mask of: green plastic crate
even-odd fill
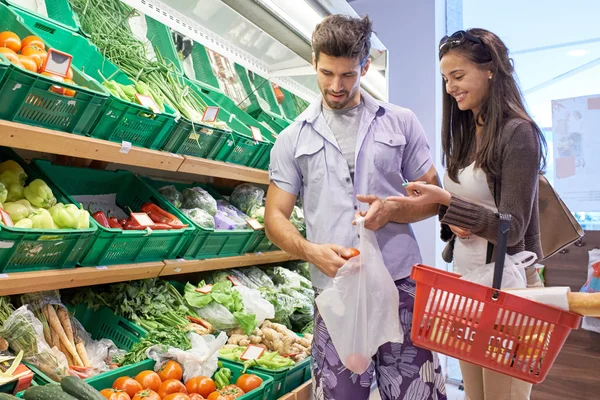
[[[156,53],[160,53],[161,57],[174,65],[177,70],[179,75],[183,75],[183,72],[181,64],[173,42],[173,38],[169,27],[160,22],[155,20],[149,16],[145,16],[147,28],[147,32],[146,37],[151,43]]]
[[[230,136],[230,132],[228,132],[198,123],[193,123],[186,118],[180,118],[168,141],[164,145],[163,150],[172,153],[187,155],[208,159],[215,159],[219,152]]]
[[[268,238],[264,230],[258,230],[253,237],[246,250],[249,253],[260,253],[279,250]]]
[[[127,141],[137,146],[153,149],[161,149],[175,127],[175,110],[165,104],[165,113],[154,113],[145,107],[110,95],[100,113],[90,122],[94,127],[88,132],[75,132],[79,133],[89,133],[91,137],[117,142]],[[73,55],[73,65],[83,70],[91,77],[101,83],[104,77],[113,79],[121,84],[128,85],[134,83],[131,79],[103,56],[96,46],[87,39],[73,32],[64,29],[50,22],[20,10],[15,10],[24,23],[36,34],[52,47]]]
[[[285,394],[290,392],[297,388],[307,381],[307,376],[310,377],[310,372],[307,375],[307,370],[310,371],[311,367],[311,362],[312,358],[310,356],[304,360],[291,367],[284,368],[277,370],[273,370],[257,367],[252,367],[247,369],[247,373],[252,373],[258,375],[265,375],[271,377],[273,380],[273,390],[268,400],[277,400]],[[237,366],[239,368],[243,368],[243,364],[219,358],[219,361]]]
[[[0,83],[10,67],[11,63],[4,55],[0,54]]]
[[[274,115],[282,117],[282,112],[277,101],[272,87],[269,81],[259,75],[252,72],[243,67],[238,64],[235,64],[235,70],[239,77],[248,97],[252,104],[246,111],[251,116],[256,117],[264,111],[266,111]],[[262,98],[262,104],[259,100],[258,97]],[[252,76],[253,83],[250,81]]]
[[[122,376],[134,377],[139,373],[145,370],[153,370],[155,365],[155,361],[148,358],[147,360],[117,369],[98,376],[86,379],[87,382],[96,389],[99,390],[112,387],[113,382],[118,378]],[[265,374],[256,372],[256,375],[264,380],[260,387],[238,398],[240,400],[267,400],[272,399],[273,385],[273,381],[271,377]],[[229,368],[232,372],[231,382],[234,383],[242,374],[243,368],[238,365],[226,362],[222,362],[224,368]]]
[[[10,227],[0,224],[0,272],[5,273],[34,271],[56,269],[74,268],[80,260],[91,243],[96,231],[95,226],[90,221],[90,229],[64,229],[56,230],[30,229]],[[44,178],[36,169],[29,166],[11,149],[4,147],[0,147],[0,161],[13,160],[20,164],[28,175],[26,185],[35,179]],[[48,180],[44,179],[53,191],[58,202],[66,200],[55,186]]]
[[[191,220],[191,224],[196,228],[185,247],[184,247],[178,256],[188,259],[207,259],[211,258],[236,256],[244,254],[248,244],[254,236],[255,232],[252,230],[217,230],[202,228]],[[158,191],[161,187],[172,185],[180,192],[184,189],[199,186],[206,190],[216,201],[223,198],[218,192],[208,185],[195,183],[193,184],[175,183],[153,180],[149,178],[143,178],[144,182],[149,185],[158,197],[163,198]],[[178,216],[183,214],[177,209]]]
[[[221,94],[223,102],[229,99],[228,107],[224,107],[222,103],[209,96],[212,92],[215,96],[220,93],[214,91],[198,82],[194,82],[184,78],[185,83],[201,97],[208,106],[220,107],[219,115],[219,119],[226,122],[233,131],[228,140],[223,145],[216,156],[215,160],[251,167],[255,166],[257,162],[263,154],[271,145],[271,141],[257,142],[252,137],[252,133],[246,122],[250,122],[254,126],[261,128],[256,121],[235,106],[231,100]],[[248,118],[243,120],[242,114]],[[260,130],[266,135],[265,129]]]
[[[52,21],[53,23],[62,27],[62,28],[76,32],[80,32],[80,23],[77,14],[73,12],[72,8],[68,0],[44,0],[47,16],[42,15],[35,10],[30,9],[24,6],[20,2],[12,0],[1,0],[12,7],[13,7],[24,11],[43,19]]]
[[[138,211],[143,203],[150,201],[167,211],[178,216],[184,224],[191,224],[172,205],[161,198],[138,177],[127,171],[109,171],[70,167],[54,165],[44,160],[34,160],[33,162],[59,189],[63,193],[67,196],[69,202],[76,203],[71,196],[86,195],[102,195],[116,193],[116,201],[118,206],[125,211],[129,209]],[[125,230],[104,227],[94,222],[97,227],[94,241],[84,258],[79,263],[85,266],[92,266],[157,261],[176,258],[195,230],[192,226],[175,230],[154,230],[149,235],[147,231]]]
[[[296,102],[295,95],[285,89],[280,87],[280,89],[284,95],[284,100],[282,104],[281,102],[281,107],[284,113],[284,116],[289,120],[295,120],[296,117],[298,117],[299,113],[296,107]]]

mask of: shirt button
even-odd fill
[[[355,205],[354,208],[354,210],[358,210],[358,206]]]
[[[351,182],[351,178],[346,178],[346,182],[350,183]]]
[[[393,140],[389,140],[389,143],[392,144],[393,142]]]

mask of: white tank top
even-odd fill
[[[488,185],[485,172],[479,168],[475,168],[475,163],[471,164],[458,172],[458,177],[459,183],[452,181],[446,172],[444,179],[444,187],[451,193],[463,199],[497,212],[497,208],[495,202]],[[464,239],[456,238],[453,254],[453,269],[455,273],[464,274],[480,266],[485,265],[487,252],[488,240],[473,235],[468,239]]]

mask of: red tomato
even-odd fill
[[[149,389],[145,389],[145,390],[139,392],[134,396],[132,400],[161,400],[160,396],[154,391]]]
[[[100,391],[100,394],[104,396],[107,400],[131,400],[131,398],[126,392],[113,389],[105,389]]]
[[[113,385],[113,389],[122,390],[126,392],[130,397],[134,397],[136,393],[143,390],[141,384],[134,379],[127,377],[121,377],[114,381]]]
[[[195,393],[191,393],[193,394],[189,394],[189,396],[190,400],[205,400],[205,396],[204,398],[202,395]]]
[[[242,390],[247,393],[257,388],[262,384],[263,380],[259,377],[253,374],[243,374],[237,379],[236,384]]]
[[[163,382],[157,373],[151,370],[146,370],[148,371],[143,371],[138,374],[135,378],[136,381],[140,383],[143,389],[150,389],[155,392],[159,390],[160,386]]]
[[[190,398],[188,395],[181,393],[176,393],[165,396],[162,400],[190,400]]]
[[[186,382],[186,388],[189,393],[195,393],[199,394],[204,397],[208,396],[216,390],[216,384],[212,379],[205,376],[197,376],[190,379]]]
[[[217,391],[212,393],[208,398],[208,400],[233,400],[242,396],[246,393],[238,387],[234,385],[229,385]]]
[[[187,390],[185,386],[181,381],[174,379],[169,379],[164,381],[163,382],[158,391],[159,397],[163,398],[170,394],[177,393],[182,393],[187,394]]]
[[[181,365],[175,361],[169,360],[163,365],[161,367],[158,373],[159,376],[163,382],[167,380],[173,379],[181,381],[183,375],[183,371]]]
[[[354,248],[350,248],[349,250],[350,254],[347,258],[345,257],[343,258],[346,258],[348,260],[357,256],[361,254],[360,253],[358,249]]]

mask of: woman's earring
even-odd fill
[[[490,75],[489,78],[490,81],[492,79],[492,75]]]

